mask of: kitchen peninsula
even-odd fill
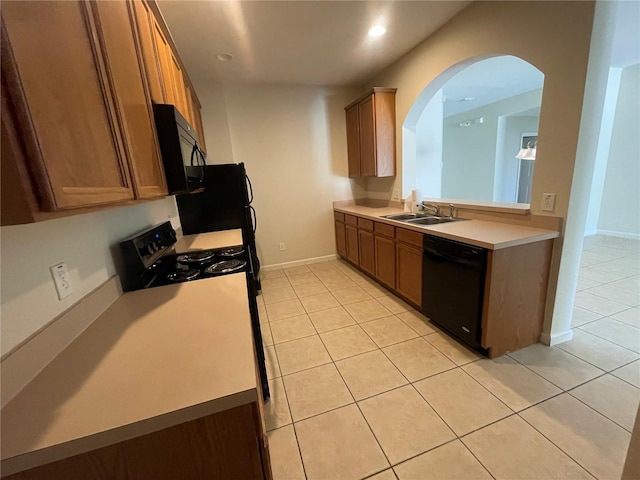
[[[240,273],[191,282],[125,293],[115,302],[2,409],[2,474],[14,479],[154,478],[271,478],[261,393],[258,382],[245,276]],[[233,244],[239,235],[238,230],[183,237],[177,245],[180,251]]]
[[[379,205],[374,207],[364,202],[334,202],[334,211],[337,252],[340,256],[419,309],[425,311],[423,300],[423,281],[428,272],[423,264],[423,242],[426,237],[452,240],[458,244],[479,247],[486,250],[486,266],[479,272],[483,276],[479,285],[481,317],[478,321],[481,337],[477,339],[479,345],[491,359],[540,341],[543,322],[553,244],[553,239],[559,236],[559,231],[492,221],[467,219],[427,226],[413,224],[383,217],[404,212],[401,208]],[[452,289],[445,290],[451,301],[456,301],[456,289],[462,298],[468,286],[457,288],[454,274]]]

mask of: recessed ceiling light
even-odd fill
[[[228,53],[217,53],[216,56],[217,60],[224,62],[229,61],[233,59],[233,55]]]
[[[381,25],[375,25],[369,29],[368,34],[369,36],[374,37],[382,36],[386,31],[385,27]]]

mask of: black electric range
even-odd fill
[[[120,246],[123,258],[123,268],[121,279],[124,291],[129,291],[163,286],[232,274],[244,273],[246,277],[248,300],[262,390],[265,401],[270,397],[256,297],[257,293],[254,275],[253,255],[249,244],[180,253],[176,253],[174,245],[177,241],[176,233],[170,222],[165,222],[142,232],[121,242]],[[204,316],[212,313],[203,311]]]

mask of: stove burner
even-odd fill
[[[218,275],[230,273],[241,270],[246,266],[247,262],[242,260],[228,260],[215,263],[211,265],[205,269],[205,273],[213,275]]]
[[[192,269],[187,270],[182,270],[169,273],[166,278],[172,282],[178,282],[189,281],[199,277],[200,271]]]
[[[180,255],[176,259],[178,263],[187,264],[197,264],[205,262],[210,260],[214,258],[217,252],[210,250],[206,250],[204,251],[195,251]]]
[[[232,258],[237,257],[245,253],[243,246],[235,246],[237,247],[232,247],[220,249],[216,251],[216,254],[221,257],[226,258]]]

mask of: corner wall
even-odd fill
[[[283,85],[220,85],[204,84],[196,86],[201,100],[209,161],[213,163],[244,162],[253,186],[257,219],[256,235],[258,252],[263,266],[335,254],[334,224],[332,202],[364,197],[364,182],[348,179],[345,116],[344,107],[357,97],[359,91],[353,88]],[[279,243],[285,243],[286,251],[279,251]],[[228,132],[228,139],[224,139],[225,128]]]

